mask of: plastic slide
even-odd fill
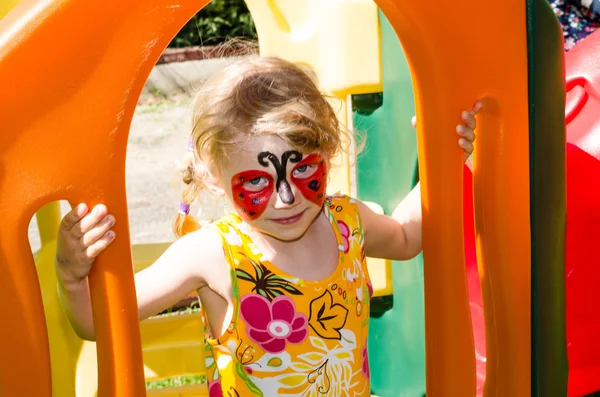
[[[600,390],[600,307],[598,303],[598,289],[600,279],[600,177],[600,32],[594,32],[566,54],[567,97],[566,106],[567,136],[567,252],[566,258],[567,330],[567,340],[569,364],[569,397],[580,397]]]

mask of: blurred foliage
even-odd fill
[[[226,42],[232,38],[237,38],[256,39],[256,33],[254,23],[247,7],[243,0],[213,0],[191,19],[181,30],[168,46],[172,48],[178,48],[191,46],[212,45],[217,45]]]

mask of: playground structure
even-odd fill
[[[484,19],[487,6],[465,0],[456,11],[439,6],[432,21],[430,11],[417,2],[379,1],[380,15],[371,1],[331,1],[327,12],[317,11],[317,2],[294,3],[282,1],[269,8],[263,0],[248,1],[258,31],[262,55],[277,55],[313,66],[326,89],[345,102],[339,116],[363,131],[369,122],[380,133],[354,169],[352,159],[342,158],[341,172],[334,177],[334,188],[372,202],[388,213],[417,180],[414,134],[408,122],[413,110],[405,102],[412,99],[409,68],[414,78],[419,121],[420,177],[424,196],[425,298],[427,333],[427,395],[474,396],[477,383],[481,389],[484,365],[475,363],[470,314],[474,316],[477,352],[482,347],[482,307],[486,310],[487,331],[487,358],[497,369],[487,373],[489,393],[514,396],[545,395],[544,390],[566,390],[566,357],[564,341],[564,315],[540,312],[541,307],[564,307],[564,261],[559,260],[564,249],[564,159],[563,87],[560,34],[543,2],[530,1],[521,14],[514,12],[516,1],[494,8],[494,18],[454,32],[449,26],[451,15]],[[15,321],[0,331],[0,351],[18,359],[0,363],[0,394],[63,395],[93,395],[96,385],[94,343],[81,346],[57,304],[52,263],[59,215],[56,203],[44,207],[37,213],[43,245],[35,260],[39,275],[35,275],[23,232],[33,213],[45,203],[65,198],[71,201],[104,202],[119,210],[115,216],[126,220],[124,200],[124,154],[128,127],[139,92],[153,64],[168,41],[202,3],[157,1],[152,6],[140,3],[136,9],[113,5],[123,20],[115,21],[113,12],[81,0],[48,4],[25,2],[0,23],[0,86],[16,87],[16,71],[26,72],[28,53],[55,41],[67,21],[91,36],[95,26],[106,30],[106,37],[93,37],[106,51],[69,65],[56,58],[78,44],[60,44],[45,66],[48,73],[26,84],[35,96],[20,92],[1,108],[9,110],[1,119],[8,129],[0,143],[1,158],[0,211],[6,222],[0,232],[2,247],[0,262],[9,275],[0,282],[0,310]],[[141,324],[141,342],[138,332],[131,271],[122,267],[131,249],[123,242],[102,256],[91,279],[98,330],[100,396],[135,396],[143,394],[142,349],[147,379],[203,372],[201,328],[198,317],[149,319]],[[397,395],[400,382],[409,395],[422,396],[424,378],[422,312],[423,281],[419,261],[397,265],[369,260],[378,296],[384,303],[393,292],[393,308],[385,308],[374,318],[370,343],[373,380],[373,392],[382,396]],[[483,95],[487,106],[481,119],[474,172],[475,217],[468,199],[470,171],[464,169],[452,134],[439,134],[453,129],[458,112]],[[569,124],[575,132],[581,109],[589,109],[597,97],[581,83],[590,73],[577,72],[569,94],[589,101],[575,104]],[[484,33],[474,47],[494,48],[495,54],[485,59],[468,53],[459,61],[451,55],[465,52],[460,40],[471,39],[474,30]],[[134,246],[133,259],[137,269],[152,263],[164,246]],[[95,153],[85,152],[75,143],[57,147],[75,133],[97,143]],[[199,386],[169,391],[152,391],[154,395],[207,395]],[[39,296],[37,277],[46,313],[39,302],[25,308],[22,296]],[[86,26],[76,15],[98,13],[98,20]],[[478,294],[477,258],[482,271],[484,304]],[[97,98],[103,98],[106,111],[90,115],[86,108],[99,107]],[[381,153],[395,153],[407,144],[405,155],[385,160]],[[404,44],[408,65],[400,54],[394,28]],[[530,313],[531,288],[539,290]],[[531,349],[540,357],[531,371]],[[548,62],[543,72],[535,68],[541,58]],[[122,222],[116,233],[127,235],[128,226]],[[38,26],[36,16],[49,14],[49,19]],[[367,72],[358,69],[367,59],[380,61],[367,64]],[[39,90],[50,76],[55,76],[50,87]],[[38,347],[43,357],[29,361]],[[533,138],[543,129],[544,143]],[[353,118],[350,111],[353,100],[358,110]],[[390,109],[404,108],[405,113],[393,114]],[[128,42],[127,47],[115,48],[117,42]],[[390,337],[401,338],[390,348]],[[8,40],[23,37],[16,46]],[[82,78],[76,84],[70,72]],[[469,288],[465,282],[465,255]],[[485,132],[502,130],[503,136]],[[63,125],[67,117],[74,125]]]

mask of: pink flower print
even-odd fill
[[[348,253],[350,245],[349,241],[350,235],[350,230],[346,223],[338,220],[338,226],[343,239],[343,245],[344,253]]]
[[[223,396],[221,383],[220,380],[214,380],[216,381],[208,382],[208,385],[209,397],[221,397]]]
[[[362,369],[363,375],[368,379],[366,380],[370,380],[370,371],[368,357],[368,352],[367,343],[365,340],[365,344],[362,350],[362,361],[363,359]]]
[[[247,333],[250,339],[259,345],[266,351],[274,354],[284,352],[287,342],[297,344],[303,342],[306,338],[308,334],[307,325],[307,319],[305,315],[301,313],[297,313],[294,302],[288,297],[284,295],[279,295],[271,302],[266,298],[257,294],[253,294],[242,297],[240,305],[240,315],[242,319],[247,325]]]

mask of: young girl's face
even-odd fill
[[[325,198],[327,176],[328,172],[326,159],[317,153],[303,154],[299,152],[277,136],[262,136],[244,140],[240,147],[236,147],[229,160],[221,170],[221,185],[229,199],[242,219],[258,231],[284,241],[290,241],[300,238],[320,212]]]

